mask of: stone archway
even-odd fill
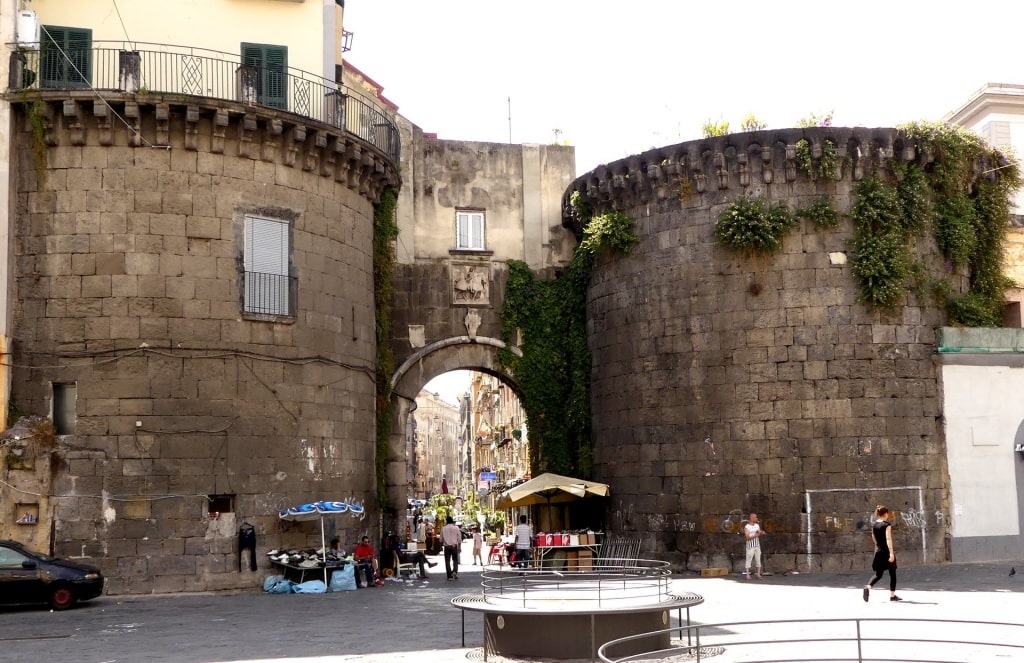
[[[511,386],[514,391],[519,392],[514,376],[500,363],[499,353],[508,346],[504,341],[492,337],[458,336],[446,338],[417,349],[396,370],[391,379],[393,413],[386,472],[386,491],[389,508],[382,509],[385,513],[392,512],[405,502],[407,495],[406,475],[408,460],[406,453],[406,420],[415,407],[415,397],[431,379],[453,370],[474,370],[494,375]],[[521,357],[521,349],[512,345],[511,352]]]

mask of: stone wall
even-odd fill
[[[739,134],[663,148],[616,162],[580,177],[565,194],[565,203],[575,190],[597,211],[618,208],[635,218],[639,243],[629,256],[604,259],[596,267],[589,296],[596,479],[612,484],[609,531],[642,537],[644,552],[688,568],[743,565],[742,523],[750,511],[758,512],[767,534],[762,541],[768,570],[864,569],[869,560],[871,511],[881,502],[897,513],[896,546],[902,561],[946,560],[947,493],[938,373],[932,359],[935,328],[943,322],[943,312],[909,292],[907,304],[891,314],[857,304],[858,289],[846,254],[853,224],[847,217],[833,230],[817,230],[806,221],[786,238],[781,253],[768,257],[744,260],[716,243],[712,229],[725,204],[745,195],[798,209],[826,195],[844,215],[851,207],[856,180],[892,159],[915,160],[922,157],[891,130],[825,128]],[[826,139],[836,145],[840,161],[838,179],[810,177],[795,164],[796,142],[805,137],[817,159]],[[932,242],[922,242],[918,255],[942,268]]]
[[[258,586],[269,570],[264,553],[271,548],[321,545],[316,523],[280,523],[277,510],[316,499],[365,502],[370,519],[360,521],[346,516],[326,523],[350,548],[375,520],[374,368],[375,352],[372,264],[372,205],[386,184],[397,184],[397,170],[384,156],[330,127],[302,124],[297,116],[227,103],[187,105],[153,96],[113,101],[128,127],[97,101],[53,97],[36,117],[45,123],[45,146],[34,139],[24,108],[19,108],[17,139],[16,293],[13,401],[23,413],[50,414],[54,383],[76,385],[74,433],[60,436],[49,508],[38,530],[53,528],[52,546],[57,554],[88,558],[105,570],[109,593],[186,591]],[[267,215],[290,222],[294,316],[243,314],[244,215]],[[244,520],[256,526],[260,572],[239,571],[236,555],[238,528]],[[230,496],[234,510],[215,514],[207,497]],[[36,161],[41,146],[46,162]]]

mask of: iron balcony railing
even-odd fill
[[[254,64],[244,62],[240,55],[205,49],[162,44],[114,42],[92,42],[88,48],[71,46],[59,50],[44,43],[42,48],[33,50],[12,44],[9,90],[76,89],[206,97],[280,109],[341,129],[378,148],[397,165],[400,151],[399,132],[392,118],[379,104],[334,81],[291,67],[277,66],[270,62]]]
[[[297,282],[297,278],[285,275],[247,271],[244,275],[244,312],[252,314],[283,316],[294,316]]]

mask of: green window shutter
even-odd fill
[[[88,29],[56,26],[44,26],[40,67],[40,86],[44,88],[81,88],[88,87],[91,80],[91,59],[92,31]]]
[[[246,43],[242,42],[241,46],[242,60],[243,65],[254,66],[258,71],[257,103],[284,110],[288,110],[287,63],[287,46]]]

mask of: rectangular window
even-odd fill
[[[456,248],[467,250],[485,250],[484,232],[485,228],[484,212],[458,211],[457,216],[457,239]]]
[[[223,513],[229,513],[234,512],[234,508],[235,494],[217,494],[207,496],[207,508],[208,516],[218,516]]]
[[[289,277],[290,253],[290,228],[287,222],[255,216],[245,216],[244,262],[245,275],[244,284],[244,311],[248,313],[279,315],[292,315],[291,281]]]
[[[57,434],[62,435],[75,434],[76,419],[77,385],[73,383],[52,383],[52,418]]]
[[[91,41],[92,33],[91,29],[55,26],[42,26],[40,65],[40,88],[87,88],[91,80]]]
[[[249,43],[241,43],[242,65],[256,68],[257,103],[284,110],[288,110],[287,69],[287,46]]]

